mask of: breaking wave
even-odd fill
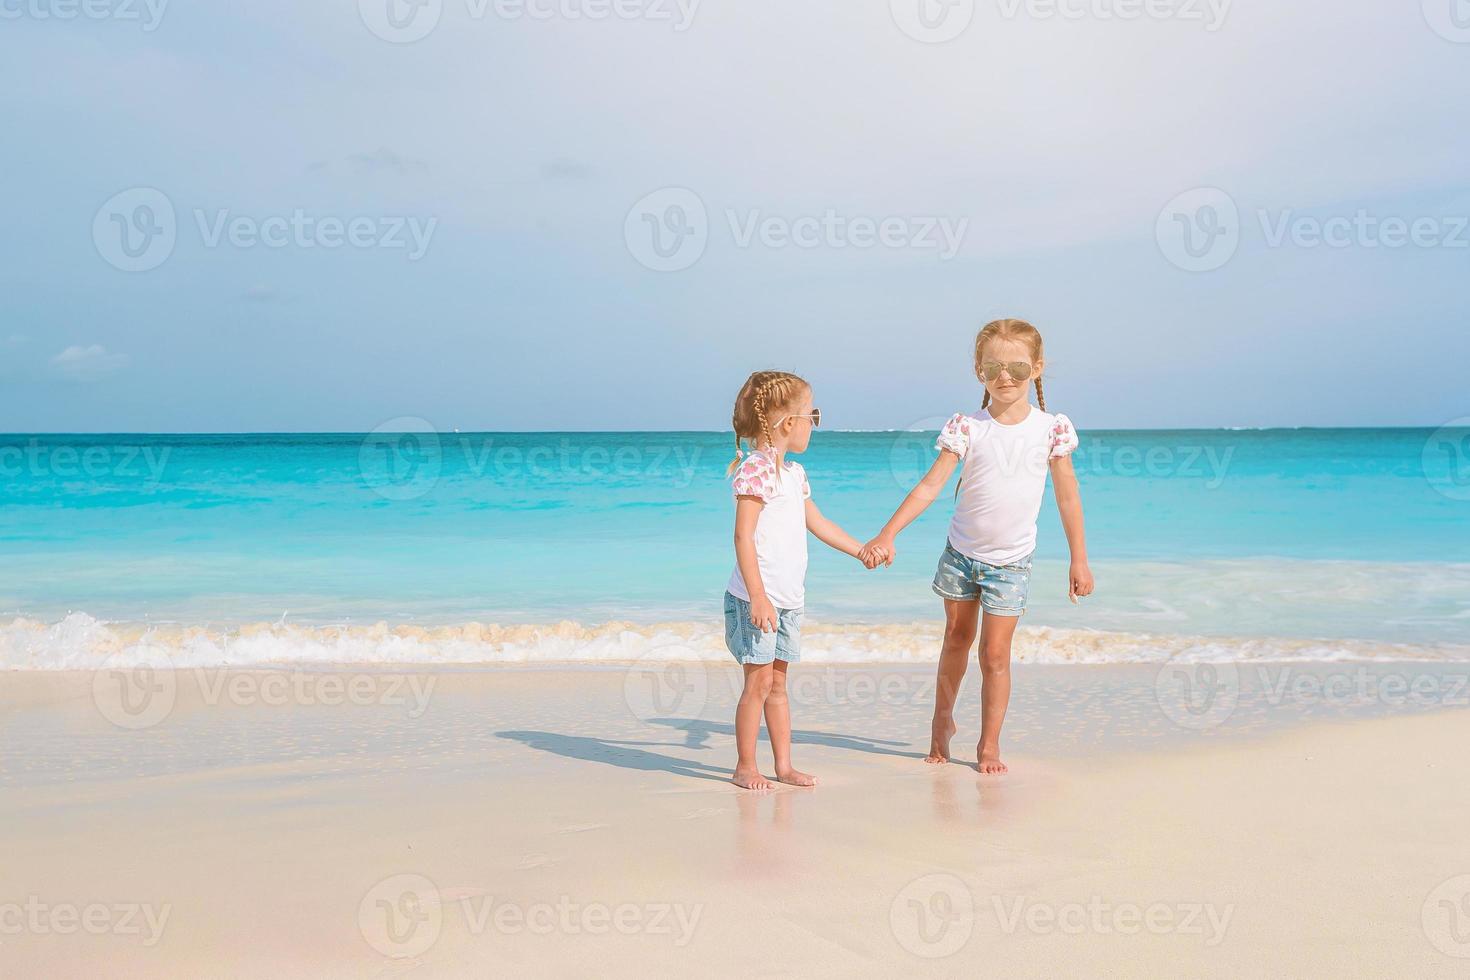
[[[232,629],[104,622],[84,613],[73,613],[52,624],[22,617],[0,626],[0,670],[88,670],[103,666],[209,667],[368,664],[410,666],[627,662],[632,660],[719,661],[728,659],[720,623],[675,622],[651,625],[614,622],[592,626],[571,622],[535,625],[466,624],[445,626],[390,625],[300,626],[283,623],[258,623]],[[1375,641],[1153,634],[1021,626],[1016,635],[1013,657],[1017,663],[1072,664],[1235,662],[1470,661],[1470,645],[1446,644],[1407,645]],[[811,663],[933,663],[942,631],[936,623],[869,625],[825,624],[808,619],[803,628],[803,661]]]

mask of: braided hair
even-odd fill
[[[794,374],[770,370],[753,372],[742,387],[736,399],[731,421],[735,435],[735,456],[726,473],[733,473],[742,459],[745,441],[749,441],[758,449],[764,449],[774,444],[769,417],[776,410],[791,407],[809,386],[805,380]]]

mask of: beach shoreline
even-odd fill
[[[719,620],[640,623],[620,620],[589,624],[568,620],[535,624],[509,624],[476,621],[439,625],[387,620],[319,625],[281,621],[228,625],[104,621],[75,612],[56,622],[20,617],[0,623],[0,670],[90,670],[150,666],[158,669],[396,665],[405,669],[526,663],[581,664],[640,661],[697,661],[709,664],[728,662],[722,624]],[[1162,630],[1129,632],[1024,623],[1017,629],[1012,661],[1029,664],[1359,662],[1470,662],[1470,644],[1315,636],[1207,635]],[[867,623],[834,622],[809,615],[803,625],[803,660],[816,664],[930,664],[942,642],[942,619]]]
[[[727,782],[734,757],[727,669],[634,663],[621,669],[484,669],[177,672],[169,710],[136,729],[119,726],[93,672],[12,672],[3,695],[7,725],[0,832],[8,846],[2,896],[29,927],[2,937],[0,962],[17,975],[188,976],[206,974],[296,976],[453,975],[493,968],[546,977],[590,970],[617,977],[699,963],[699,972],[749,975],[757,960],[802,975],[947,975],[979,967],[1011,976],[1058,976],[1085,955],[1095,974],[1454,975],[1463,963],[1448,910],[1470,868],[1460,817],[1470,805],[1470,764],[1462,750],[1470,716],[1451,692],[1467,668],[1452,664],[1297,664],[1265,687],[1212,675],[1221,712],[1169,709],[1154,665],[1019,666],[1005,746],[1012,774],[984,778],[960,761],[977,734],[977,678],[965,687],[954,764],[924,766],[932,670],[918,665],[799,667],[813,682],[792,695],[796,760],[823,779],[816,789],[747,794]],[[93,907],[104,932],[59,932],[57,909]],[[1383,695],[1390,691],[1437,688],[1438,700]],[[1372,683],[1353,694],[1360,667]]]

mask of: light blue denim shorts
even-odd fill
[[[994,565],[965,556],[947,543],[939,561],[932,587],[934,592],[944,598],[959,601],[980,601],[984,611],[997,615],[1020,617],[1026,609],[1032,563],[1030,554],[1014,564]]]
[[[750,622],[751,604],[727,592],[724,598],[726,646],[740,664],[763,665],[778,659],[791,663],[800,662],[801,628],[804,609],[777,609],[778,627],[777,632],[764,632]]]

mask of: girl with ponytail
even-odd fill
[[[1021,319],[999,319],[982,327],[974,344],[974,370],[985,389],[979,412],[952,416],[937,440],[938,459],[860,556],[868,567],[893,561],[895,537],[938,497],[957,467],[961,470],[955,510],[932,587],[944,602],[946,622],[940,658],[928,764],[948,762],[951,737],[957,732],[952,712],[979,624],[982,710],[977,759],[981,773],[1007,772],[998,747],[1010,690],[1011,645],[1015,628],[1026,606],[1039,511],[1049,472],[1070,551],[1069,596],[1073,602],[1093,592],[1094,581],[1088,565],[1079,490],[1070,456],[1079,443],[1076,431],[1067,416],[1047,414],[1042,382],[1043,348],[1040,331]],[[1034,386],[1037,406],[1030,405],[1028,388]]]

